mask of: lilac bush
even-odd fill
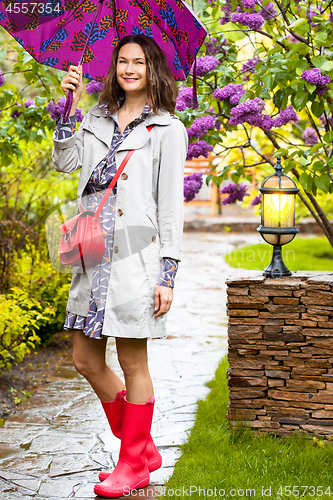
[[[192,107],[193,103],[193,91],[192,87],[186,87],[182,89],[181,89],[177,98],[176,109],[179,111],[183,111],[187,108],[188,108]]]
[[[316,85],[317,89],[316,90],[317,95],[323,95],[328,89],[328,85],[331,81],[330,77],[326,75],[322,75],[322,71],[318,68],[314,68],[312,69],[308,69],[304,71],[303,72],[301,78],[311,84]]]
[[[187,176],[184,179],[184,201],[187,202],[192,201],[197,193],[198,193],[203,183],[202,173],[201,172],[197,172]]]
[[[314,145],[318,143],[318,139],[316,133],[316,132],[313,128],[309,127],[307,127],[304,131],[302,135],[303,140],[304,138],[305,143],[310,145]]]
[[[257,31],[261,29],[265,21],[265,20],[261,14],[251,14],[242,12],[240,13],[233,13],[231,16],[231,21],[235,23],[238,23],[247,27],[251,30]]]
[[[202,139],[195,142],[190,142],[188,146],[187,158],[185,159],[190,160],[203,156],[208,159],[209,152],[213,152],[213,146],[209,144],[204,140],[203,141]]]
[[[211,55],[207,55],[209,56],[202,57],[198,57],[196,63],[196,68],[197,76],[202,77],[207,73],[213,71],[219,64],[219,60],[213,56]],[[193,72],[193,67],[192,70]]]
[[[86,94],[89,94],[98,93],[103,89],[104,85],[104,83],[93,80],[92,81],[87,84],[86,83],[85,90]]]
[[[236,185],[235,183],[231,182],[226,186],[221,189],[220,188],[220,193],[223,194],[228,194],[228,197],[224,198],[222,202],[223,205],[235,203],[237,201],[243,201],[244,197],[249,195],[250,194],[246,192],[248,186],[244,184],[240,184]]]
[[[177,110],[187,129],[189,138],[188,160],[213,150],[216,156],[217,169],[213,166],[206,179],[207,185],[212,178],[218,186],[223,180],[231,179],[236,186],[242,185],[240,179],[246,179],[250,185],[268,175],[276,161],[276,154],[282,155],[282,163],[301,190],[301,200],[306,203],[302,209],[316,215],[319,224],[333,246],[333,230],[325,211],[333,218],[333,206],[331,202],[333,191],[333,34],[332,29],[333,5],[307,3],[302,0],[292,0],[286,4],[273,0],[265,4],[259,0],[210,0],[209,9],[204,11],[204,19],[208,28],[212,27],[212,31],[198,55],[200,80],[197,86],[198,107],[192,105],[192,77],[188,80],[177,101]],[[231,187],[227,203],[237,200],[244,188]],[[318,194],[326,200],[323,208],[319,206]],[[253,201],[253,205],[260,200],[259,194]],[[226,27],[217,30],[218,25]]]
[[[261,203],[262,195],[261,193],[256,196],[255,197],[251,202],[251,206],[255,206],[260,204]]]
[[[211,116],[202,116],[204,117],[199,117],[195,119],[190,129],[187,129],[187,131],[189,139],[194,139],[192,138],[200,139],[200,137],[208,132],[209,130],[214,129],[215,125],[215,118]]]
[[[54,101],[50,101],[48,105],[46,107],[47,111],[49,111],[51,118],[56,121],[62,114],[63,116],[65,106],[66,98],[64,97],[60,97],[56,104]],[[83,116],[82,112],[80,108],[77,108],[76,111],[77,120],[80,122],[83,120]]]

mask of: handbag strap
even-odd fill
[[[97,210],[96,211],[95,216],[97,219],[102,210],[110,194],[120,175],[131,157],[135,151],[134,149],[129,151],[128,151],[125,157],[121,163],[115,174],[102,199]],[[154,126],[155,125],[151,125],[146,128],[150,132]]]

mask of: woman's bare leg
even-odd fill
[[[125,386],[119,377],[110,369],[106,363],[105,355],[107,342],[106,338],[100,340],[91,338],[87,336],[80,330],[73,330],[73,362],[77,371],[85,377],[92,387],[94,391],[101,401],[105,402],[115,400],[118,392],[124,390]]]
[[[119,363],[124,373],[128,401],[135,404],[146,403],[154,394],[153,387],[148,368],[147,343],[147,339],[116,338],[116,343]]]

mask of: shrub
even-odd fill
[[[35,299],[29,298],[28,292],[14,286],[7,295],[0,295],[0,369],[10,369],[13,363],[20,363],[26,355],[40,343],[40,338],[36,333],[39,328],[41,321],[49,321],[55,314],[54,309],[48,305],[46,306],[41,304]]]

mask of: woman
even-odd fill
[[[124,37],[113,52],[112,60],[99,101],[85,116],[78,132],[75,132],[76,110],[82,91],[82,67],[71,66],[61,85],[64,94],[73,89],[73,103],[68,124],[62,124],[62,117],[57,121],[52,156],[55,170],[70,173],[81,168],[78,190],[78,206],[96,210],[101,197],[128,150],[135,150],[101,212],[100,218],[106,241],[105,252],[100,264],[84,271],[74,268],[68,303],[65,327],[73,331],[73,359],[75,367],[89,382],[101,402],[113,432],[121,441],[119,460],[114,470],[101,473],[100,478],[103,482],[95,486],[95,493],[102,496],[117,497],[149,484],[149,472],[161,467],[161,457],[150,435],[154,404],[153,387],[147,364],[147,338],[164,338],[166,314],[172,304],[174,280],[181,254],[181,245],[183,222],[183,178],[187,147],[187,135],[184,125],[173,115],[178,91],[170,73],[164,53],[152,39],[141,35]],[[124,374],[126,388],[118,376],[105,364],[106,339],[115,336],[118,359]]]

